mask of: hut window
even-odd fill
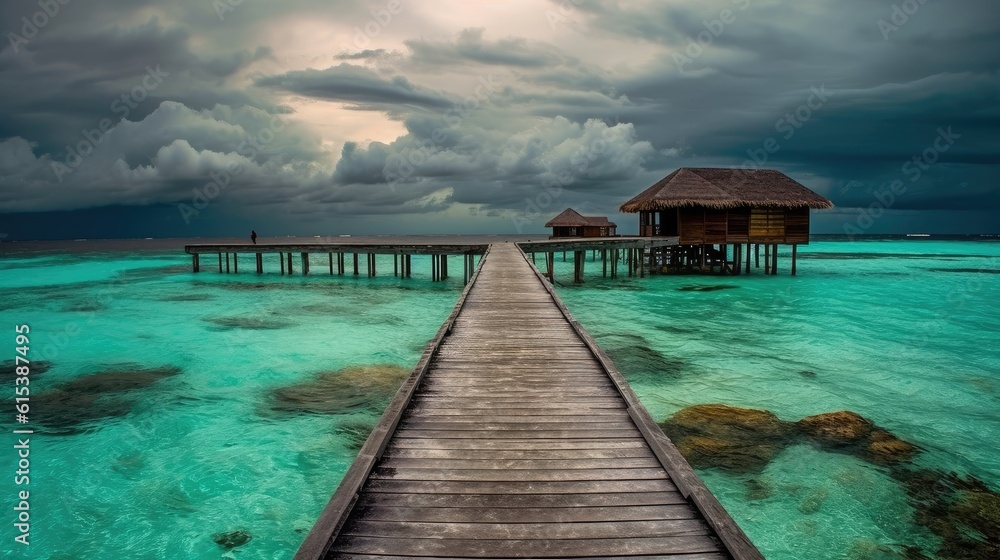
[[[785,229],[784,208],[752,208],[750,218],[750,237],[752,242],[772,242],[783,243],[785,236]]]

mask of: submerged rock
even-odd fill
[[[824,488],[817,488],[808,494],[799,505],[798,508],[800,512],[806,515],[810,515],[818,512],[828,496],[828,491]]]
[[[839,411],[805,417],[797,423],[799,430],[806,436],[823,448],[833,451],[840,451],[850,453],[875,464],[888,465],[909,461],[918,450],[917,447],[900,439],[887,430],[881,428],[862,416],[850,411]]]
[[[770,498],[773,494],[774,490],[771,484],[758,478],[751,478],[745,482],[746,492],[745,496],[748,501],[755,501]]]
[[[920,449],[854,412],[841,411],[810,416],[794,423],[782,421],[769,411],[741,408],[718,404],[686,407],[660,425],[663,430],[689,462],[698,469],[716,467],[737,472],[752,472],[762,470],[782,449],[804,437],[826,450],[851,454],[877,465],[890,466],[910,461]]]
[[[16,369],[19,365],[15,359],[0,361],[0,375],[4,381],[10,381],[12,376],[16,375]],[[50,369],[52,365],[51,361],[41,360],[32,360],[27,364],[20,364],[20,366],[28,365],[29,369],[29,377],[44,373]]]
[[[246,544],[252,540],[252,535],[249,531],[243,530],[232,531],[215,533],[212,537],[214,542],[224,549],[232,549]]]
[[[270,395],[270,410],[278,412],[318,414],[341,414],[355,411],[361,408],[379,409],[384,406],[409,374],[409,370],[395,365],[373,365],[371,366],[352,366],[336,371],[319,373],[313,380],[299,384],[273,389]]]
[[[740,286],[732,285],[688,285],[677,288],[677,291],[692,292],[690,291],[699,292],[707,292],[738,288]]]
[[[874,428],[874,424],[858,414],[848,411],[840,411],[811,416],[801,419],[797,424],[802,432],[824,446],[844,446],[855,445],[863,439],[868,437]]]
[[[679,374],[686,367],[686,363],[682,360],[666,356],[652,347],[646,338],[636,335],[614,334],[602,334],[597,337],[598,341],[603,349],[630,381],[645,375],[659,377]]]
[[[160,298],[159,301],[168,302],[193,302],[215,300],[215,295],[204,293],[194,293],[192,294],[182,294]]]
[[[291,322],[278,319],[252,316],[246,316],[242,317],[216,317],[203,319],[222,330],[238,329],[255,330],[274,330],[283,329],[292,326]]]
[[[123,416],[132,411],[136,400],[135,391],[147,388],[164,379],[179,374],[180,368],[170,366],[155,368],[144,368],[137,366],[120,366],[114,369],[88,375],[59,384],[50,389],[32,395],[32,418],[39,423],[43,432],[57,434],[71,434],[79,432],[98,420]]]
[[[371,433],[374,429],[377,423],[375,419],[360,420],[352,420],[339,424],[334,430],[337,435],[344,439],[348,449],[356,452],[360,450]]]
[[[940,538],[939,548],[930,555],[918,550],[911,550],[910,556],[917,559],[960,560],[994,560],[1000,557],[1000,494],[990,488],[982,481],[972,476],[965,476],[928,469],[913,470],[901,468],[891,470],[893,476],[904,485],[911,505],[915,509],[914,521]]]
[[[661,428],[695,468],[719,468],[737,472],[752,472],[762,470],[794,437],[795,431],[790,423],[784,422],[768,411],[740,408],[721,404],[709,405],[697,405],[681,410],[661,424]]]

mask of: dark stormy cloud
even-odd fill
[[[122,223],[119,235],[211,235],[257,227],[284,233],[540,231],[545,219],[567,207],[611,216],[630,232],[636,219],[615,212],[621,202],[680,166],[775,167],[835,201],[837,209],[815,215],[813,231],[839,233],[862,222],[867,231],[993,232],[1000,203],[1000,14],[990,0],[855,0],[811,2],[748,0],[578,0],[491,2],[186,0],[168,3],[118,0],[14,0],[0,6],[0,97],[0,232],[14,237],[107,235],[108,223]],[[867,225],[864,210],[877,202],[890,207]]]

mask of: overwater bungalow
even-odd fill
[[[809,243],[810,210],[832,208],[832,202],[778,171],[717,168],[680,168],[620,206],[621,213],[639,213],[639,235],[646,237],[678,237],[677,246],[658,248],[651,257],[654,266],[664,272],[697,271],[716,271],[727,274],[740,274],[743,267],[749,272],[752,249],[759,267],[760,247],[764,247],[765,273],[776,274],[778,245],[792,245],[792,275],[796,272],[796,246]]]
[[[582,238],[593,237],[606,237],[616,235],[617,225],[604,216],[596,217],[587,217],[583,216],[569,207],[545,224],[545,228],[552,227],[552,238],[567,238],[578,237]]]

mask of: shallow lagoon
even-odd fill
[[[572,312],[607,350],[658,422],[689,406],[711,403],[770,410],[786,421],[843,409],[854,411],[923,449],[912,467],[971,475],[1000,490],[1000,461],[995,442],[1000,441],[1000,285],[1000,244],[995,242],[875,241],[867,242],[819,242],[799,249],[799,276],[788,276],[789,253],[780,253],[779,276],[764,276],[759,270],[741,277],[661,276],[607,280],[601,277],[601,262],[587,262],[586,284],[572,285],[572,263],[556,258],[558,290]],[[895,558],[908,546],[918,546],[932,558],[939,539],[914,523],[916,512],[904,486],[887,469],[846,454],[825,452],[801,441],[788,447],[761,471],[737,474],[713,467],[698,472],[769,559],[816,558]]]
[[[188,258],[176,251],[145,251],[137,256],[108,253],[5,255],[0,266],[0,313],[5,324],[30,323],[33,359],[49,361],[49,369],[35,373],[33,391],[65,390],[102,397],[72,404],[89,413],[32,438],[32,557],[87,558],[118,550],[118,557],[290,558],[340,479],[388,396],[385,384],[414,364],[459,295],[460,279],[434,284],[421,275],[428,263],[414,262],[415,279],[312,276],[190,274]],[[856,411],[923,449],[915,466],[974,475],[998,489],[1000,467],[994,443],[1000,439],[1000,285],[1000,243],[898,242],[816,243],[800,251],[800,277],[788,277],[785,253],[780,276],[600,278],[600,263],[588,263],[586,285],[567,285],[573,265],[557,259],[559,291],[573,312],[610,353],[658,421],[694,404],[716,403],[770,410],[786,421],[840,409]],[[902,484],[884,467],[796,441],[758,472],[737,474],[706,468],[699,473],[769,558],[893,558],[908,545],[934,551],[938,538],[913,523],[915,509]],[[328,414],[300,396],[318,389],[346,398],[344,414]],[[370,397],[339,394],[342,382],[360,374],[372,377]],[[10,553],[13,531],[4,525],[0,552]],[[218,543],[241,543],[243,530],[253,538],[229,551]],[[139,385],[120,382],[125,372],[143,380]],[[3,456],[0,468],[12,471],[11,455]],[[378,269],[392,270],[389,258]]]
[[[290,558],[353,460],[358,446],[399,383],[398,373],[410,370],[457,300],[462,277],[435,284],[421,274],[430,267],[426,257],[414,257],[414,279],[393,278],[391,257],[380,257],[380,271],[390,271],[386,277],[256,275],[251,269],[236,275],[190,272],[190,257],[176,250],[166,252],[5,255],[0,265],[0,314],[5,325],[30,324],[32,359],[50,361],[50,369],[32,374],[32,394],[38,414],[31,426],[43,432],[31,437],[31,558],[99,558],[110,552],[121,558]],[[376,383],[338,414],[317,413],[292,395],[280,400],[281,388],[334,378],[330,394],[337,393],[337,373],[356,365],[391,373],[391,388]],[[0,557],[26,552],[13,543],[13,527],[3,523]],[[252,540],[230,550],[223,547],[245,539],[228,533],[248,531]],[[0,457],[3,472],[14,472],[13,453]],[[13,333],[6,353],[0,360],[14,358]],[[3,491],[14,495],[16,488],[7,476]]]

